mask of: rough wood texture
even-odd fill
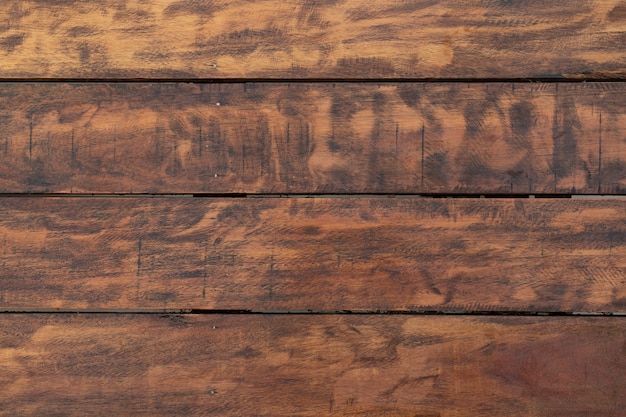
[[[197,193],[207,192],[282,193],[550,193],[623,193],[626,186],[626,83],[543,84],[435,84],[425,83],[341,84],[309,83],[301,84],[0,84],[0,192]]]
[[[626,354],[626,333],[622,319],[579,318],[343,316],[278,316],[37,315],[7,315],[0,316],[0,385],[0,416],[85,416],[133,415],[138,416],[312,416],[405,417],[426,416],[453,417],[496,416],[577,416],[612,417],[626,414]]]
[[[426,77],[625,77],[626,59],[622,46],[626,43],[626,8],[621,0],[521,1],[485,0],[386,0],[373,2],[364,0],[205,0],[191,1],[169,0],[5,0],[0,5],[0,77],[108,77],[232,78],[259,77],[277,78],[344,77],[351,78]]]
[[[0,306],[6,308],[114,308],[192,308],[278,310],[402,310],[626,311],[626,200],[465,199],[352,199],[252,198],[230,199],[180,198],[19,198],[0,199]]]

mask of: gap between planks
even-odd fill
[[[406,193],[357,193],[353,194],[339,193],[326,193],[322,194],[314,193],[299,194],[273,193],[184,193],[179,194],[173,193],[162,194],[156,193],[116,193],[112,194],[102,193],[0,193],[0,198],[105,198],[224,198],[290,198],[303,199],[312,198],[345,199],[397,198],[402,199],[422,198],[439,199],[443,198],[466,199],[501,199],[505,198],[518,199],[626,199],[626,195],[586,194],[503,194],[498,193],[488,194],[455,194],[423,193],[418,194]]]
[[[626,317],[626,312],[587,312],[581,311],[575,312],[545,311],[487,310],[480,311],[458,310],[253,310],[231,309],[66,309],[44,308],[0,308],[0,314],[159,314],[164,315],[175,314],[198,315],[357,315],[380,316],[390,315],[413,316],[500,316],[527,317]]]
[[[239,84],[256,83],[279,84],[327,84],[331,83],[344,84],[394,84],[425,83],[488,84],[514,83],[525,84],[539,83],[556,84],[579,84],[600,82],[605,83],[621,83],[626,82],[626,77],[605,78],[601,77],[588,77],[570,78],[556,76],[552,77],[510,78],[408,78],[360,78],[356,77],[344,78],[256,78],[252,77],[240,78],[56,78],[39,78],[35,77],[29,78],[0,78],[0,83],[11,84],[27,83],[72,84],[98,83],[117,84],[146,84],[167,83],[208,84]]]

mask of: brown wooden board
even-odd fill
[[[572,0],[564,3],[547,0],[514,1],[492,0],[417,0],[413,1],[393,0],[372,1],[362,0],[208,0],[192,1],[170,0],[5,0],[0,5],[0,78],[75,78],[79,77],[134,78],[305,78],[344,77],[348,78],[433,77],[467,78],[508,77],[625,77],[626,57],[624,53],[626,8],[620,0]]]
[[[523,194],[560,193],[623,193],[626,187],[626,83],[541,84],[529,83],[441,83],[167,84],[0,84],[0,192],[123,193],[476,193]]]
[[[496,416],[617,416],[626,414],[626,354],[626,332],[622,318],[530,317],[281,316],[185,315],[19,315],[0,315],[0,416],[100,416],[123,415],[146,416],[350,416],[405,417],[426,416],[453,417]]]
[[[262,311],[341,310],[567,311],[626,312],[626,200],[534,199],[329,198],[130,198],[15,197],[0,199],[0,308],[117,309],[246,309]]]

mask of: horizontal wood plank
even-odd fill
[[[473,417],[478,415],[511,416],[617,416],[626,413],[626,355],[626,333],[621,319],[584,318],[343,316],[103,315],[5,315],[0,315],[0,416],[99,416],[122,415],[149,416],[282,416]]]
[[[345,77],[349,78],[432,77],[470,78],[479,77],[625,77],[626,63],[623,46],[626,41],[626,8],[620,0],[571,0],[567,2],[536,0],[517,2],[494,0],[413,0],[384,0],[373,2],[362,0],[256,0],[203,0],[199,1],[161,0],[73,0],[69,1],[7,0],[0,3],[0,77],[5,78],[251,78],[306,78]]]
[[[440,310],[593,311],[626,312],[626,200],[533,199],[245,198],[229,199],[187,198],[128,198],[16,197],[0,199],[0,308],[48,308],[71,309],[98,308],[129,309],[136,308],[290,310]]]
[[[626,83],[536,84],[487,83],[481,84],[412,83],[198,84],[104,84],[0,84],[0,192],[123,193],[452,193],[544,194],[623,193],[626,188]]]

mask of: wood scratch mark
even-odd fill
[[[32,115],[30,120],[29,141],[29,160],[32,160],[32,156],[33,140],[33,128]]]
[[[398,153],[398,146],[399,128],[399,123],[396,124],[395,139],[395,155],[397,161]]]
[[[207,274],[208,276],[208,241],[205,242],[204,261],[204,267],[203,282],[202,299],[206,298]]]
[[[76,156],[75,149],[75,135],[74,128],[72,128],[71,135],[71,162],[73,166],[75,161]]]
[[[335,144],[335,126],[333,122],[331,133],[331,139],[333,144]],[[335,150],[335,146],[331,146],[330,148],[331,154],[332,155],[334,156]]]
[[[140,282],[139,278],[141,274],[141,265],[142,259],[141,261],[142,253],[142,238],[140,237],[138,241],[137,263],[136,276],[137,276],[136,285],[136,298],[138,301],[139,297]]]
[[[422,384],[425,382],[430,381],[434,383],[439,378],[439,374],[433,374],[431,375],[427,375],[413,378],[405,377],[401,378],[396,384],[389,389],[380,393],[381,396],[390,397],[400,388],[406,385],[411,384]]]
[[[199,130],[199,137],[198,141],[199,141],[198,149],[199,153],[199,157],[202,157],[203,137],[202,132],[202,128],[200,125]]]
[[[273,295],[273,284],[274,266],[275,268],[274,259],[274,254],[272,249],[272,253],[270,257],[270,267],[269,272],[270,270],[270,274],[268,289],[268,295],[269,299],[272,299]]]
[[[161,157],[160,140],[160,130],[158,126],[156,128],[155,126],[154,141],[155,153],[157,157],[155,161],[160,161]]]
[[[425,151],[425,125],[423,122],[422,126],[421,135],[421,186],[423,189],[424,185],[424,171]]]
[[[602,191],[602,114],[603,113],[599,112],[599,125],[598,132],[599,136],[598,145],[598,192],[601,193]]]

